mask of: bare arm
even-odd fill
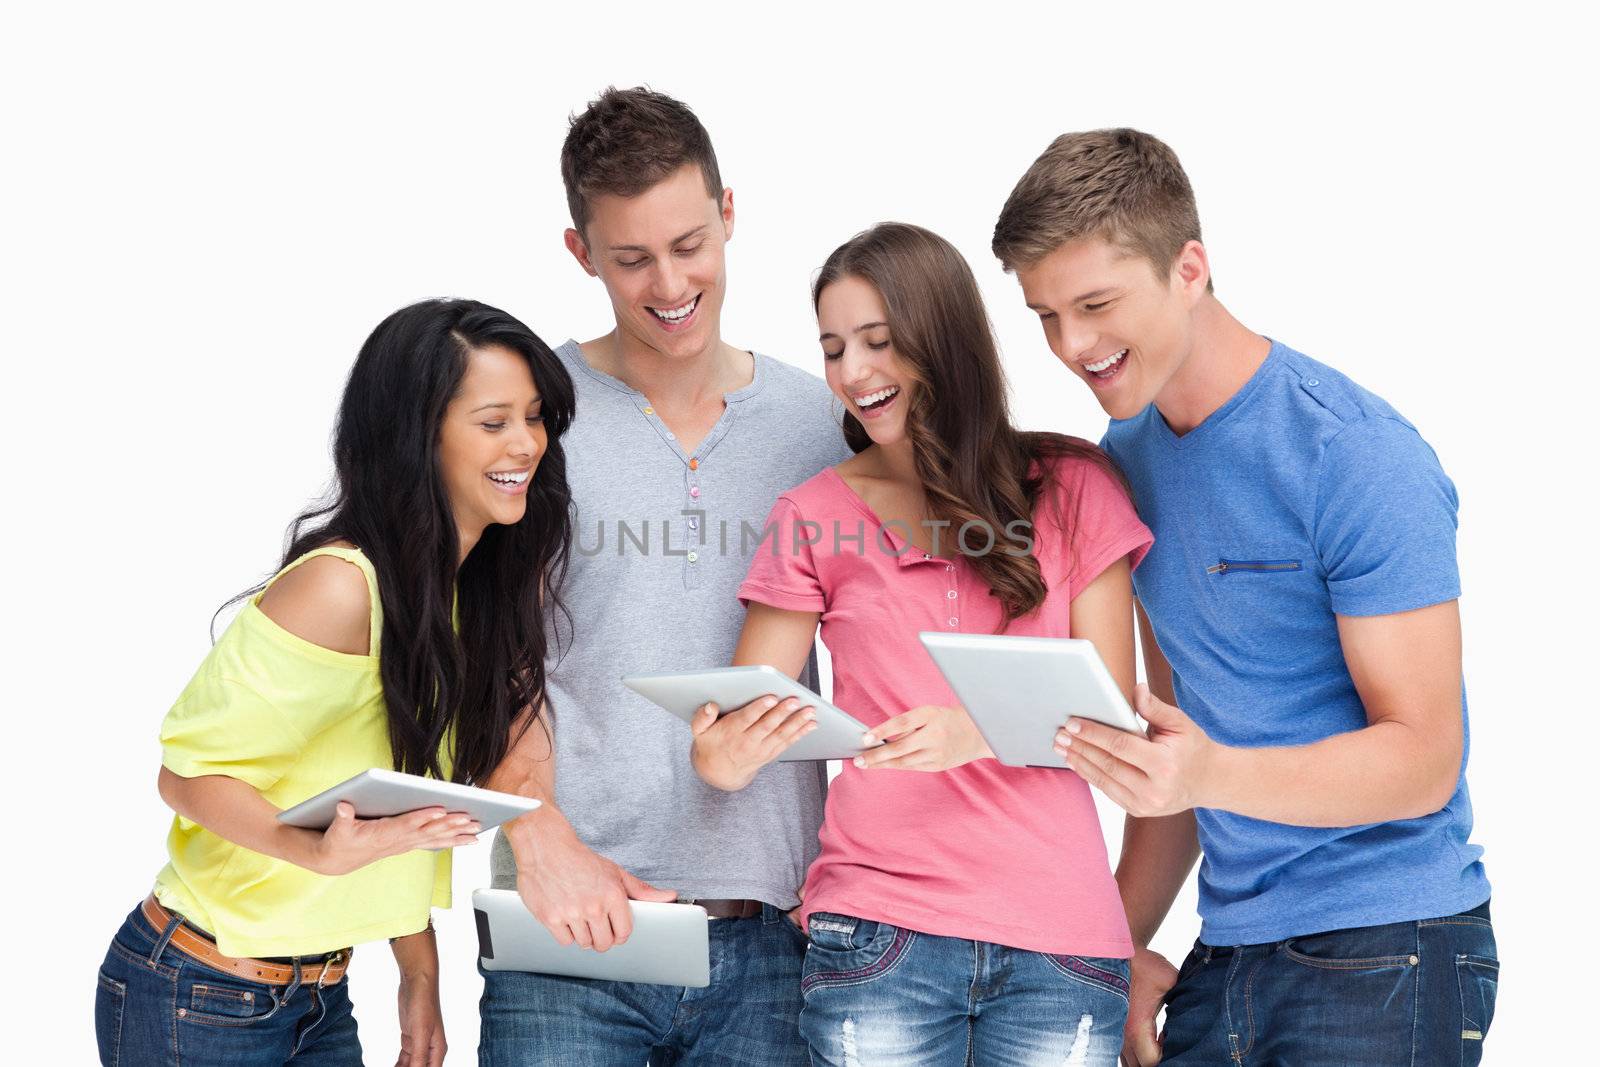
[[[518,891],[529,911],[562,943],[605,951],[631,937],[630,899],[670,902],[676,899],[675,891],[650,886],[583,843],[555,803],[555,760],[548,716],[527,724],[531,708],[512,730],[513,743],[506,757],[485,780],[485,787],[542,800],[541,807],[504,825],[503,832],[516,860]]]
[[[391,940],[391,946],[400,975],[398,993],[401,1045],[397,1067],[440,1067],[447,1051],[439,992],[439,963],[435,935],[431,925],[426,929],[415,934]]]
[[[379,859],[420,848],[443,848],[472,842],[478,825],[469,818],[434,807],[386,819],[356,820],[349,804],[340,804],[340,814],[325,832],[291,827],[276,821],[279,810],[249,783],[224,775],[182,776],[163,766],[158,777],[158,794],[177,814],[238,845],[325,875],[343,874]],[[323,556],[305,562],[275,582],[261,598],[259,609],[286,631],[323,648],[355,655],[367,653],[370,599],[365,579],[357,567],[335,557]]]
[[[1366,713],[1367,726],[1307,745],[1263,748],[1233,748],[1214,743],[1179,708],[1144,692],[1137,708],[1151,725],[1148,741],[1075,719],[1067,738],[1075,768],[1127,810],[1139,815],[1161,815],[1201,806],[1292,825],[1340,827],[1419,817],[1441,809],[1455,790],[1464,745],[1461,717],[1461,635],[1457,604],[1453,601],[1411,611],[1375,617],[1338,617],[1344,656]]]

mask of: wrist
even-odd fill
[[[1249,771],[1236,765],[1245,758],[1246,751],[1213,741],[1208,738],[1203,743],[1202,756],[1196,765],[1197,772],[1192,787],[1192,806],[1230,810],[1229,786],[1241,780],[1239,776]]]
[[[528,867],[544,866],[543,858],[552,852],[570,849],[574,845],[580,843],[575,832],[566,818],[553,804],[546,803],[538,809],[504,825],[503,832],[513,852],[519,872]]]

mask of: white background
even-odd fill
[[[94,970],[114,929],[160,868],[169,817],[155,793],[160,718],[205,652],[212,609],[274,564],[284,525],[326,481],[332,413],[358,344],[385,313],[423,296],[470,295],[517,313],[552,343],[609,328],[605,296],[560,247],[566,218],[556,159],[568,116],[606,85],[647,83],[689,101],[711,132],[738,209],[725,337],[820,371],[806,284],[829,250],[858,229],[891,217],[932,227],[966,252],[990,301],[1022,424],[1098,437],[1105,419],[1085,389],[1052,360],[1033,318],[986,249],[994,217],[1015,180],[1057,132],[1135,124],[1173,144],[1193,177],[1219,296],[1244,322],[1346,372],[1391,400],[1432,442],[1459,488],[1476,839],[1485,846],[1505,974],[1488,1062],[1514,1063],[1590,1045],[1580,997],[1591,968],[1594,573],[1591,421],[1595,376],[1594,64],[1581,26],[1524,3],[1510,16],[1439,5],[1175,7],[929,5],[593,7],[581,14],[470,4],[38,5],[7,17],[0,57],[4,107],[5,480],[8,506],[5,698],[11,826],[4,910],[9,1063],[90,1063]],[[451,1063],[473,1063],[477,1021],[470,907],[439,916]],[[397,1043],[389,953],[376,945],[359,952],[352,982],[370,1063],[391,1063]],[[1190,887],[1156,945],[1178,956],[1197,930]],[[457,901],[487,881],[487,843],[457,853]]]

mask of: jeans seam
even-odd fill
[[[1244,995],[1246,1012],[1247,1031],[1245,1037],[1245,1045],[1240,1054],[1241,1059],[1253,1049],[1254,1039],[1253,994],[1253,982],[1255,977],[1271,957],[1264,955],[1260,961],[1251,969],[1245,981]]]
[[[120,1062],[120,1048],[123,1024],[126,1008],[126,983],[108,976],[101,970],[98,976],[100,987],[115,1000],[116,1020],[110,1043],[110,1067],[116,1067]]]
[[[1233,1017],[1232,996],[1233,982],[1243,956],[1243,952],[1235,951],[1230,963],[1229,969],[1224,981],[1224,1007],[1228,1025],[1230,1046],[1235,1062],[1242,1062],[1238,1044],[1237,1028]]]
[[[801,985],[803,994],[820,985],[837,986],[855,985],[877,980],[894,970],[904,958],[917,936],[915,932],[905,928],[894,927],[895,933],[892,942],[879,957],[867,965],[848,971],[819,971],[803,978]]]
[[[1122,980],[1120,975],[1105,971],[1088,963],[1077,956],[1041,953],[1050,964],[1066,978],[1118,995],[1125,1001],[1129,1000],[1128,983]],[[1086,970],[1082,971],[1064,962],[1071,959]]]

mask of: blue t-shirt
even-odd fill
[[[1430,447],[1387,403],[1330,368],[1275,342],[1262,366],[1228,402],[1187,435],[1175,436],[1153,404],[1134,418],[1112,422],[1102,444],[1128,475],[1141,516],[1155,534],[1155,544],[1132,579],[1173,673],[1178,703],[1212,738],[1229,746],[1299,746],[1367,726],[1366,713],[1343,658],[1335,615],[1368,616],[1400,612],[1457,599],[1460,593],[1455,554],[1457,494]],[[1204,855],[1200,873],[1201,938],[1212,945],[1253,944],[1330,930],[1449,915],[1477,906],[1490,896],[1479,847],[1469,843],[1472,821],[1464,754],[1457,789],[1444,809],[1422,818],[1346,828],[1301,828],[1204,808],[1195,811]]]

